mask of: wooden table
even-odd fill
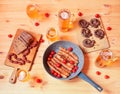
[[[110,48],[113,52],[115,56],[120,56],[120,41],[119,43],[120,35],[120,5],[120,1],[118,0],[111,0],[107,1],[103,0],[77,0],[73,1],[67,0],[10,0],[0,0],[0,92],[2,94],[34,94],[88,94],[99,94],[101,93],[99,92],[90,85],[77,77],[69,81],[61,81],[53,78],[45,71],[43,66],[42,61],[43,54],[45,50],[49,45],[50,44],[47,39],[45,35],[45,34],[49,27],[53,27],[57,30],[59,31],[60,36],[65,36],[67,37],[62,37],[62,39],[68,40],[78,44],[78,38],[75,30],[65,33],[61,33],[59,30],[57,22],[57,17],[56,17],[59,10],[63,8],[67,8],[71,10],[71,12],[76,14],[77,16],[78,10],[82,12],[84,16],[85,15],[90,16],[88,15],[93,15],[97,13],[101,14],[105,27],[109,26],[113,27],[111,31],[106,31],[107,34],[110,42]],[[38,84],[34,84],[34,87],[31,87],[30,82],[31,81],[23,82],[17,81],[17,83],[15,84],[10,84],[9,82],[9,78],[13,70],[13,68],[4,65],[5,60],[14,36],[18,28],[21,28],[30,30],[43,35],[43,40],[44,38],[45,42],[41,44],[37,53],[32,70],[28,73],[30,73],[31,77],[36,76],[40,77],[43,81],[43,82]],[[103,87],[104,91],[100,94],[119,94],[120,90],[120,70],[120,62],[119,64],[120,59],[117,60],[117,62],[110,66],[105,68],[99,68],[95,66],[95,60],[100,50],[98,51],[92,52],[88,54],[85,54],[85,63],[84,67],[82,71],[98,84]],[[40,22],[40,26],[35,26],[33,21],[26,15],[26,6],[30,3],[37,3],[44,7],[45,8],[50,12],[50,16],[48,20]],[[104,76],[109,74],[110,78],[105,80]],[[96,71],[100,71],[101,75],[97,76]],[[7,36],[10,34],[14,35],[11,39]],[[1,76],[4,76],[3,79]]]

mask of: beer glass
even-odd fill
[[[56,29],[52,27],[50,28],[49,28],[46,34],[47,39],[51,41],[52,42],[57,41],[59,39],[57,30],[54,30]]]
[[[59,22],[59,25],[60,31],[65,32],[66,32],[73,28],[73,21],[71,21],[71,14],[69,10],[67,9],[63,9],[59,11],[58,17],[59,19],[58,18]]]
[[[101,51],[98,56],[95,63],[97,65],[95,66],[101,67],[105,67],[110,65],[115,62],[118,58],[113,56],[113,52],[112,51],[108,49],[105,49]]]

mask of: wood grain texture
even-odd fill
[[[69,40],[77,44],[78,44],[78,32],[75,28],[70,32],[63,33],[59,31],[58,24],[58,20],[57,15],[59,10],[64,8],[68,8],[71,12],[72,14],[73,12],[77,18],[77,14],[80,10],[83,14],[83,16],[89,16],[93,15],[97,13],[101,14],[105,29],[109,26],[111,26],[112,30],[110,31],[106,30],[107,35],[110,43],[110,48],[113,52],[115,57],[116,56],[120,57],[120,31],[120,0],[74,0],[76,1],[68,0],[11,0],[13,1],[7,0],[0,0],[0,75],[4,76],[4,79],[0,79],[0,94],[16,94],[20,93],[29,94],[79,94],[101,94],[96,90],[90,85],[84,81],[77,77],[69,81],[61,81],[53,78],[49,75],[47,73],[44,69],[43,67],[42,60],[43,54],[45,50],[50,44],[45,35],[47,30],[51,27],[54,27],[59,33],[61,41],[62,40]],[[14,36],[18,28],[21,28],[33,31],[36,33],[43,34],[43,37],[45,41],[46,42],[42,43],[38,50],[32,69],[30,72],[31,77],[35,75],[36,75],[42,78],[44,83],[35,85],[35,87],[31,87],[30,85],[30,81],[29,81],[25,83],[19,81],[14,85],[10,84],[9,82],[9,78],[13,70],[13,68],[4,65],[5,59],[6,57],[12,42],[13,38],[8,38],[8,34],[12,34]],[[119,76],[120,72],[120,59],[117,60],[117,62],[110,66],[105,68],[99,68],[95,66],[95,60],[100,51],[101,50],[87,54],[85,54],[85,63],[84,67],[82,71],[86,74],[93,80],[97,83],[104,88],[104,91],[100,93],[103,94],[119,94],[120,90],[120,74]],[[41,21],[39,26],[37,27],[33,24],[37,21],[36,20],[32,20],[27,16],[26,11],[26,6],[30,3],[36,3],[43,7],[46,11],[50,13],[50,17],[46,20],[45,21]],[[110,76],[110,79],[104,79],[104,75],[106,75],[106,74]],[[100,71],[102,73],[100,76],[96,75],[96,71]]]
[[[19,68],[27,70],[27,71],[31,69],[34,62],[34,59],[36,55],[38,48],[39,44],[39,42],[37,47],[32,47],[34,48],[30,49],[30,53],[26,56],[28,58],[26,59],[30,61],[30,63],[25,62],[25,65],[23,65],[12,63],[9,61],[8,56],[9,54],[14,53],[16,54],[14,50],[14,47],[13,47],[15,39],[19,38],[17,37],[20,36],[21,33],[25,31],[26,32],[27,32],[33,36],[35,42],[36,40],[37,42],[41,39],[42,35],[40,34],[33,33],[32,31],[28,31],[23,29],[17,29],[16,33],[10,48],[7,56],[5,61],[5,65],[15,68]],[[22,58],[22,54],[18,54],[20,55],[17,55],[18,58]]]

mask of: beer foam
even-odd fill
[[[60,14],[61,16],[61,18],[65,19],[69,18],[69,13],[65,11]]]
[[[22,70],[19,74],[18,80],[19,79],[20,80],[24,80],[26,76],[26,73],[23,71]]]

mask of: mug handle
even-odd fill
[[[84,80],[90,84],[100,92],[104,89],[103,88],[90,79],[88,76],[81,72],[78,74],[78,78],[79,77]]]

